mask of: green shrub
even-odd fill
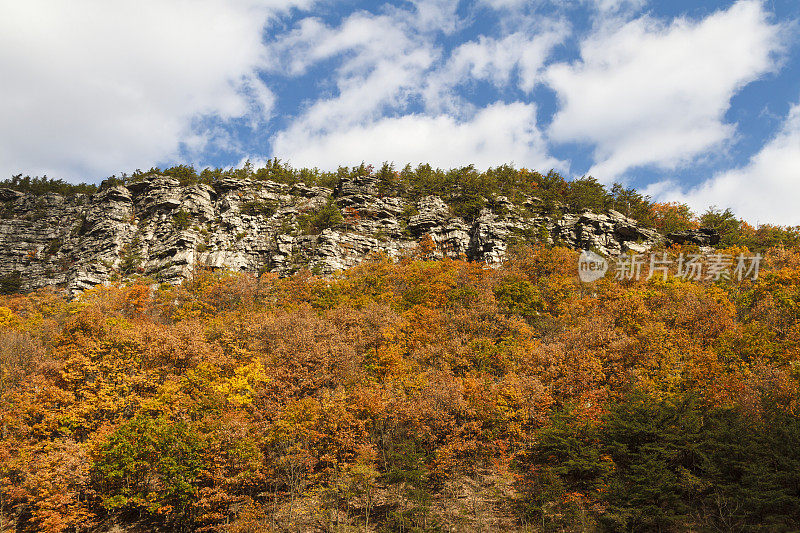
[[[98,189],[97,185],[84,183],[74,184],[66,182],[61,179],[52,179],[45,176],[32,178],[29,176],[22,177],[22,174],[18,174],[9,179],[4,180],[0,180],[0,188],[10,188],[21,192],[28,193],[38,196],[49,193],[56,193],[65,196],[69,196],[77,194],[94,194]]]
[[[135,236],[133,240],[125,245],[120,252],[120,274],[124,276],[133,274],[140,270],[143,259],[141,255],[141,248],[139,236]]]
[[[253,216],[262,216],[266,218],[270,217],[277,211],[278,207],[276,202],[269,200],[253,200],[242,203],[240,207],[240,212],[243,214]]]
[[[495,297],[497,302],[501,309],[504,309],[507,313],[517,315],[529,320],[536,318],[545,308],[543,300],[537,287],[533,284],[527,281],[522,280],[520,281],[508,281],[495,288]]]
[[[185,210],[181,208],[173,217],[173,225],[177,230],[182,231],[188,229],[191,223],[191,217],[190,213]]]
[[[104,507],[110,511],[127,511],[145,512],[153,515],[167,508],[173,523],[185,523],[190,516],[190,503],[196,498],[196,487],[202,467],[200,439],[194,428],[185,422],[173,422],[163,417],[153,418],[146,415],[138,415],[117,429],[100,448],[92,468],[93,479]]]
[[[314,213],[299,215],[298,220],[302,232],[306,234],[316,234],[320,233],[325,229],[331,228],[341,224],[344,222],[341,212],[335,203],[333,198],[329,198],[328,202],[322,207]]]
[[[17,273],[12,273],[0,277],[0,294],[11,294],[20,292],[22,284],[21,274]]]
[[[49,256],[54,255],[59,251],[63,243],[60,239],[52,239],[48,244],[45,250],[45,254]]]

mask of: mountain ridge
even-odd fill
[[[3,210],[0,220],[0,283],[6,292],[52,286],[75,293],[99,284],[134,275],[150,276],[158,281],[175,284],[188,277],[196,266],[262,273],[268,271],[284,276],[305,268],[319,274],[330,274],[357,264],[378,253],[395,259],[422,245],[431,258],[462,258],[494,264],[502,261],[508,247],[516,243],[562,244],[577,249],[592,249],[603,254],[642,253],[658,245],[674,243],[715,244],[720,239],[715,230],[691,230],[665,235],[616,211],[570,211],[564,203],[547,204],[541,197],[531,196],[516,204],[499,195],[484,203],[473,219],[458,215],[436,194],[415,199],[384,194],[375,175],[357,175],[340,178],[335,188],[226,177],[209,184],[197,183],[186,185],[174,177],[153,174],[125,184],[109,184],[94,194],[25,193],[7,188],[0,189]]]

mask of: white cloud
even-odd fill
[[[460,22],[457,15],[457,11],[459,0],[409,0],[415,9],[415,25],[419,31],[441,31],[446,34],[450,34],[457,30]]]
[[[793,105],[780,132],[763,147],[744,167],[719,173],[698,187],[681,193],[675,183],[662,183],[652,190],[661,200],[686,202],[699,213],[712,205],[732,208],[737,215],[753,223],[773,223],[787,225],[800,225],[800,212],[797,202],[800,197],[800,103]]]
[[[514,103],[491,105],[481,110],[468,121],[459,121],[448,115],[429,116],[412,114],[396,118],[384,118],[360,125],[352,125],[321,132],[291,130],[278,135],[275,142],[275,152],[297,166],[317,166],[323,168],[333,168],[345,164],[357,164],[362,161],[373,162],[392,161],[399,164],[426,162],[444,168],[457,167],[472,163],[481,168],[512,162],[519,166],[538,169],[563,168],[562,163],[547,155],[545,143],[536,127],[536,107],[532,104]]]
[[[549,129],[551,139],[563,142],[578,141],[594,145],[595,166],[589,172],[603,182],[611,182],[632,167],[651,165],[669,169],[687,163],[700,154],[729,140],[736,127],[723,121],[731,98],[741,87],[774,68],[773,54],[780,48],[780,26],[770,23],[761,3],[755,0],[741,0],[726,10],[715,13],[698,22],[678,18],[668,25],[646,16],[621,24],[610,19],[581,44],[581,60],[572,64],[557,64],[549,67],[545,78],[557,93],[561,106]]]
[[[536,8],[542,6],[554,6],[562,9],[577,8],[587,6],[601,13],[611,13],[640,8],[647,4],[647,0],[532,0],[482,0],[483,3],[499,11],[507,10],[512,11],[519,11],[525,8]]]
[[[517,84],[523,91],[530,92],[540,80],[545,63],[555,46],[563,42],[569,31],[567,25],[561,22],[547,21],[540,24],[536,31],[515,32],[499,38],[481,36],[477,39],[460,45],[453,50],[445,65],[427,77],[426,86],[423,90],[427,104],[435,109],[448,109],[453,112],[466,105],[463,99],[452,99],[454,95],[453,88],[460,84],[478,80],[489,82],[501,90]]]
[[[269,48],[275,59],[273,69],[291,76],[302,74],[320,61],[336,58],[340,61],[326,81],[335,91],[329,96],[323,87],[319,98],[308,105],[289,127],[289,136],[296,137],[306,132],[310,135],[348,124],[356,124],[379,118],[387,110],[402,107],[408,94],[422,85],[424,73],[433,63],[438,53],[428,37],[419,33],[411,21],[413,13],[394,10],[389,14],[376,15],[366,12],[357,12],[347,17],[339,26],[330,27],[315,19],[305,19],[287,37],[276,40]]]
[[[525,5],[529,0],[484,0],[484,3],[495,9],[499,10],[506,9],[517,9]]]
[[[374,12],[327,10],[344,18],[335,25],[315,16],[295,19],[287,30],[278,16],[311,6],[314,0],[77,0],[68,5],[54,0],[0,0],[0,173],[20,172],[86,180],[188,156],[206,164],[218,150],[239,158],[269,138],[273,154],[296,164],[333,168],[341,164],[388,160],[455,167],[472,162],[484,167],[514,160],[517,165],[545,169],[566,166],[548,153],[548,142],[585,142],[594,148],[593,175],[606,182],[634,167],[648,164],[671,169],[726,145],[736,128],[723,120],[732,96],[744,85],[773,68],[783,26],[771,23],[760,1],[743,0],[698,22],[682,19],[664,23],[647,16],[632,20],[630,14],[646,0],[533,0],[477,0],[497,7],[495,26],[485,33],[476,20],[479,5],[451,0],[413,0],[379,6]],[[568,15],[586,11],[593,26],[581,45],[579,61],[549,65],[554,48],[575,38]],[[545,136],[539,129],[533,88],[544,81],[557,92],[561,106]],[[273,91],[283,96],[307,81],[314,85],[300,89],[309,98],[294,109],[280,108],[283,131],[270,131],[272,115],[281,104]],[[494,105],[486,105],[486,94],[475,95],[475,81],[492,83]],[[763,165],[756,159],[738,172],[755,177]],[[253,127],[252,138],[242,141],[241,125]],[[734,173],[719,175],[714,195]],[[465,39],[474,28],[483,34]]]
[[[647,0],[581,0],[583,3],[591,5],[600,12],[606,14],[638,9],[646,5]]]
[[[523,103],[499,103],[478,110],[460,95],[456,86],[476,79],[490,81],[502,89],[513,78],[526,91],[533,87],[553,46],[562,40],[560,25],[552,24],[531,35],[518,32],[497,39],[484,37],[460,45],[446,58],[437,44],[437,36],[448,31],[442,13],[454,13],[456,2],[431,2],[424,9],[419,2],[410,11],[392,7],[379,14],[354,12],[335,27],[327,26],[317,19],[302,20],[291,33],[273,43],[274,70],[289,76],[301,75],[322,61],[339,60],[328,82],[336,90],[309,103],[303,112],[272,138],[272,152],[294,164],[334,168],[341,164],[390,160],[399,163],[424,161],[443,166],[470,164],[489,166],[513,160],[518,164],[564,168],[561,163],[546,154],[546,144],[536,126],[536,105]],[[424,15],[426,9],[439,15]]]
[[[386,15],[376,15],[366,12],[357,12],[347,17],[339,27],[326,26],[319,18],[309,17],[302,19],[294,30],[272,42],[269,46],[268,53],[272,58],[272,70],[294,76],[301,75],[318,62],[347,53],[351,55],[340,69],[347,71],[355,71],[367,67],[379,59],[404,53],[412,44],[392,18]]]
[[[192,121],[204,116],[215,116],[224,120],[246,116],[251,122],[263,121],[273,107],[273,95],[256,74],[265,52],[261,33],[269,17],[292,6],[307,7],[310,1],[141,0],[129,1],[76,0],[68,3],[51,0],[0,0],[0,110],[3,126],[0,130],[0,173],[44,173],[70,179],[93,180],[121,170],[147,166],[176,155],[182,143],[200,148],[208,141],[191,128]]]

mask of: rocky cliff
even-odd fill
[[[51,285],[74,292],[124,276],[140,274],[173,284],[187,277],[196,265],[252,272],[273,271],[283,276],[304,267],[325,275],[353,265],[378,252],[397,257],[426,240],[433,256],[463,257],[473,261],[499,262],[510,243],[524,241],[556,242],[613,255],[628,251],[642,252],[664,241],[707,243],[715,237],[696,232],[666,237],[613,210],[606,213],[568,213],[558,217],[546,216],[542,200],[531,196],[523,205],[515,205],[500,196],[473,221],[455,217],[442,199],[432,196],[413,201],[398,197],[380,197],[374,178],[362,177],[340,182],[334,190],[300,185],[289,186],[268,181],[224,179],[213,185],[182,186],[174,178],[151,176],[137,182],[108,188],[92,196],[31,195],[0,188],[0,282],[5,290],[28,290]],[[320,213],[334,212],[333,224],[320,222]]]

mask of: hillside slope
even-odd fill
[[[332,278],[303,272],[287,277],[202,271],[182,285],[153,288],[149,281],[95,288],[70,301],[46,289],[28,295],[0,296],[0,531],[38,532],[139,531],[461,531],[797,531],[800,521],[800,251],[779,249],[766,252],[759,279],[694,282],[674,277],[616,281],[606,278],[587,286],[575,279],[577,252],[563,247],[515,248],[500,268],[458,260],[367,261]]]

